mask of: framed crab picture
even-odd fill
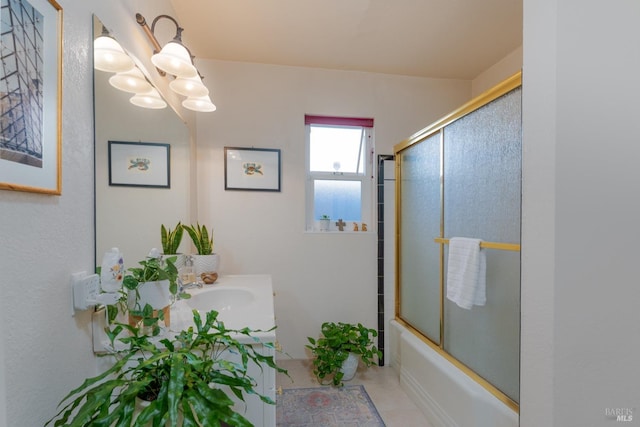
[[[279,192],[281,180],[280,176],[281,166],[280,149],[247,148],[231,147],[225,147],[224,165],[225,175],[225,190],[273,191]]]
[[[109,186],[124,186],[143,187],[170,188],[170,144],[158,143],[124,142],[118,141],[108,141]]]

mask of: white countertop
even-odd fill
[[[213,307],[218,313],[218,320],[222,321],[227,329],[239,329],[248,328],[254,331],[260,331],[250,334],[254,339],[240,335],[236,337],[240,342],[249,343],[258,340],[262,342],[275,342],[275,322],[273,298],[273,289],[270,275],[261,274],[259,275],[227,275],[219,277],[215,283],[210,285],[205,285],[201,288],[193,288],[186,291],[192,295],[191,299],[179,300],[171,308],[171,324],[170,331],[179,331],[193,325],[192,307],[190,303],[195,305],[199,298],[210,298],[213,302]],[[250,295],[249,301],[244,300],[240,303],[220,304],[216,296],[221,295],[220,299],[224,299],[225,289],[238,290],[240,295]],[[204,319],[206,310],[199,310]]]

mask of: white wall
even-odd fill
[[[2,295],[0,304],[3,324],[1,341],[4,349],[4,378],[3,385],[6,389],[6,419],[0,418],[0,424],[10,426],[43,425],[47,418],[53,415],[57,403],[71,385],[76,383],[83,377],[93,373],[94,365],[90,344],[87,312],[71,318],[69,281],[71,273],[92,268],[93,261],[93,171],[92,124],[90,64],[86,60],[87,42],[91,35],[91,17],[85,5],[65,11],[65,70],[63,86],[75,90],[65,90],[63,94],[64,116],[63,120],[62,197],[4,191],[0,191],[0,234],[2,241],[0,248]],[[75,54],[71,54],[70,46],[78,48]],[[68,25],[76,20],[77,25]]]
[[[640,145],[637,101],[640,96],[640,80],[634,77],[640,74],[640,3],[634,0],[623,0],[612,2],[588,1],[524,0],[523,161],[522,318],[521,426],[613,426],[615,419],[607,418],[606,408],[634,409],[633,420],[625,425],[640,425],[640,321],[638,276],[640,203],[638,196]]]
[[[70,275],[79,271],[90,271],[94,268],[93,207],[93,103],[92,72],[90,59],[92,38],[92,12],[96,12],[105,20],[119,26],[119,32],[124,38],[139,31],[134,16],[136,10],[156,15],[168,11],[168,1],[156,1],[144,7],[141,1],[104,2],[95,0],[81,2],[58,0],[64,14],[62,170],[62,196],[49,196],[20,192],[0,191],[0,237],[0,264],[2,295],[0,299],[2,355],[0,359],[0,426],[40,426],[56,413],[56,406],[62,397],[85,378],[96,373],[96,363],[91,349],[90,312],[71,315]]]
[[[522,60],[523,50],[521,46],[506,56],[498,62],[472,80],[472,97],[475,97],[495,86],[507,78],[515,74],[522,69]]]
[[[369,233],[347,234],[313,234],[304,232],[304,140],[304,113],[369,117],[375,118],[376,150],[378,154],[391,154],[394,145],[469,99],[471,82],[403,77],[362,73],[201,60],[197,65],[206,77],[218,110],[210,116],[198,117],[198,219],[215,229],[216,252],[221,253],[221,273],[272,273],[275,290],[277,333],[285,351],[295,358],[306,358],[305,345],[307,336],[317,337],[322,321],[357,321],[377,329],[377,253],[375,225],[370,223]],[[224,191],[223,146],[280,148],[282,152],[282,191],[278,193]]]

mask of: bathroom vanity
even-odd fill
[[[272,281],[270,275],[230,275],[220,277],[214,284],[188,290],[192,298],[177,301],[172,308],[171,320],[171,330],[178,331],[189,327],[193,323],[191,311],[195,309],[203,313],[214,309],[219,312],[218,319],[231,329],[241,329],[247,327],[256,332],[251,337],[240,335],[237,339],[245,344],[252,345],[261,355],[276,357],[274,348],[276,339]],[[266,404],[256,395],[248,395],[243,402],[233,396],[236,403],[234,410],[240,413],[256,426],[275,427],[276,419],[275,405]],[[249,367],[249,373],[257,382],[256,391],[276,401],[275,370],[266,366],[258,366],[254,364]],[[233,354],[228,354],[231,360],[240,356]]]
[[[256,351],[265,356],[275,357],[275,348],[276,337],[272,282],[270,275],[230,275],[221,277],[213,284],[187,290],[192,298],[178,300],[171,306],[171,325],[163,331],[163,336],[172,336],[193,325],[193,310],[198,310],[204,316],[207,311],[215,310],[219,313],[218,318],[229,329],[239,329],[248,328],[255,332],[248,336],[240,334],[234,338],[246,345],[252,345]],[[224,390],[236,402],[234,410],[244,416],[255,426],[275,427],[276,417],[275,405],[266,404],[256,395],[245,395],[245,401],[236,398],[229,390]],[[260,366],[254,363],[249,365],[248,374],[258,382],[254,389],[260,394],[276,400],[275,369],[264,365]],[[105,318],[104,310],[94,313],[94,353],[108,353],[109,341],[104,334]],[[240,356],[227,352],[230,362]]]

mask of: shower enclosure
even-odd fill
[[[397,214],[397,320],[510,407],[517,411],[519,399],[520,291],[521,149],[521,77],[520,72],[448,116],[395,147]],[[482,250],[486,252],[486,304],[467,310],[446,299],[448,243],[450,237],[467,237],[483,239]]]

